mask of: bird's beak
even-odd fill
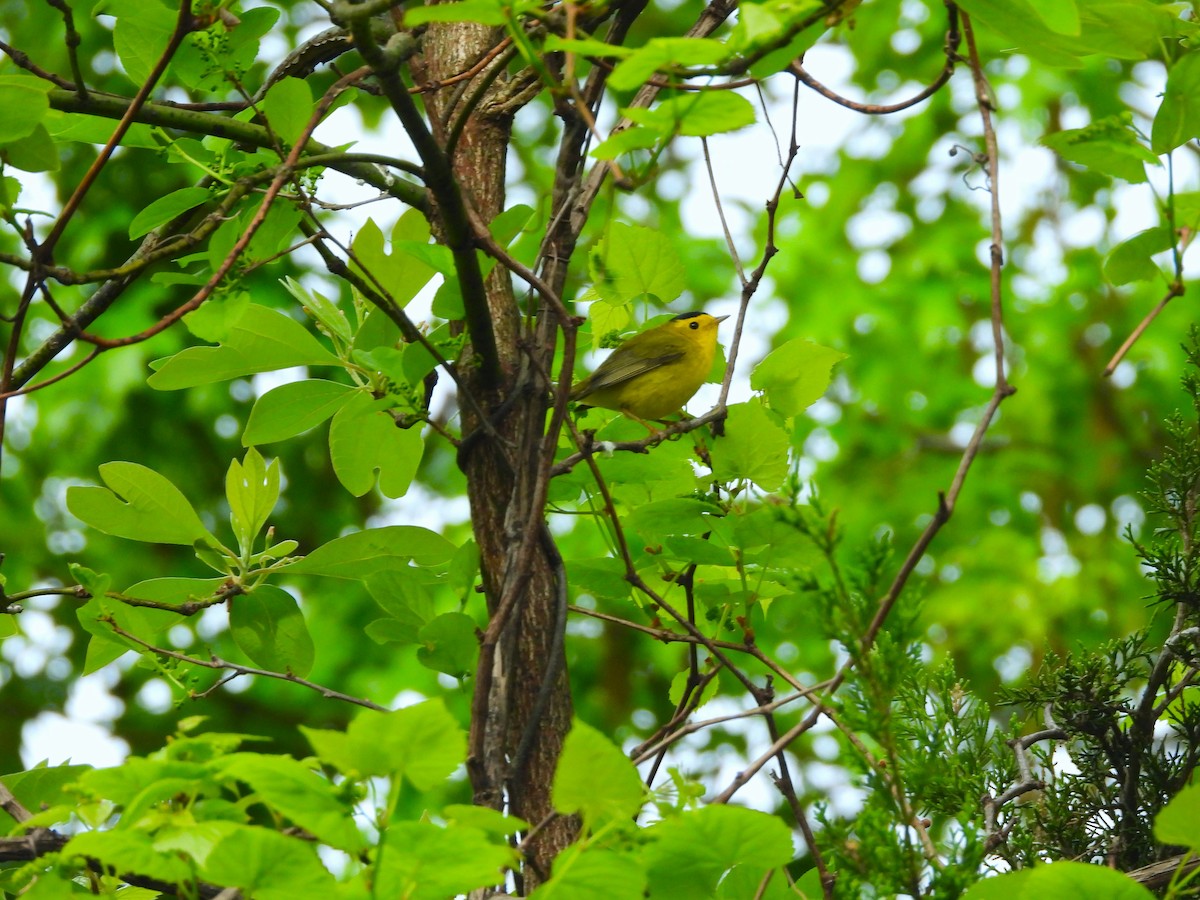
[[[722,322],[730,317],[728,316],[730,315],[724,315],[719,317],[715,317],[715,321],[718,323]]]

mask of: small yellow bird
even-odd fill
[[[572,400],[583,401],[584,405],[616,410],[650,427],[645,420],[661,418],[679,410],[698,391],[711,370],[717,339],[717,326],[729,316],[714,317],[703,312],[687,312],[627,340],[612,352],[591,375],[574,385],[569,396]]]

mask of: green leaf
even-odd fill
[[[447,248],[429,244],[430,234],[428,223],[416,210],[409,210],[398,219],[391,236],[392,252],[385,250],[383,232],[372,219],[368,219],[352,242],[353,257],[351,268],[372,283],[381,286],[400,307],[404,307],[433,277],[443,263],[442,258],[449,259]],[[438,266],[429,264],[432,259]]]
[[[240,888],[244,896],[262,900],[295,900],[299,897],[328,897],[334,895],[335,879],[319,860],[314,844],[264,828],[236,826],[231,834],[213,848],[201,869],[204,879],[217,884]]]
[[[789,863],[794,855],[790,832],[780,819],[754,810],[727,805],[711,805],[700,809],[687,811],[658,823],[647,831],[651,840],[643,854],[648,870],[651,896],[671,900],[713,895],[720,877],[735,866],[748,866],[762,873]]]
[[[82,857],[102,863],[105,868],[119,872],[135,872],[141,875],[170,883],[183,882],[191,875],[189,863],[175,854],[162,852],[154,848],[152,835],[146,831],[130,830],[90,831],[75,835],[62,850],[63,857],[67,859]]]
[[[417,659],[425,667],[460,679],[468,677],[474,672],[479,646],[476,624],[470,616],[459,612],[441,614],[430,621],[419,630],[418,639],[422,646],[418,648]]]
[[[457,0],[433,6],[416,6],[405,9],[403,16],[403,27],[414,27],[431,22],[474,22],[485,25],[500,26],[508,21],[505,5],[495,0]]]
[[[407,777],[418,790],[430,790],[441,783],[465,760],[466,739],[462,729],[446,709],[442,699],[434,699],[390,713],[366,711],[358,715],[345,732],[300,727],[319,757],[345,774],[359,777],[386,776]]]
[[[639,126],[632,126],[615,133],[594,148],[590,155],[597,159],[608,160],[615,159],[623,154],[638,150],[648,150],[654,147],[664,138],[658,130]]]
[[[1200,853],[1200,832],[1197,828],[1197,824],[1200,820],[1200,785],[1190,785],[1182,789],[1159,813],[1154,822],[1154,835],[1162,844],[1179,845],[1189,848],[1193,853]]]
[[[97,7],[96,13],[117,16],[113,39],[117,55],[127,75],[138,86],[145,82],[165,50],[176,24],[177,14],[157,0],[107,0]]]
[[[397,499],[405,494],[415,475],[424,451],[424,443],[418,428],[401,429],[382,405],[363,392],[356,392],[334,415],[329,434],[330,455],[334,471],[342,485],[355,496],[364,496],[374,487],[378,470],[380,491],[386,496]]]
[[[624,520],[624,525],[648,539],[661,535],[698,535],[713,530],[713,516],[719,516],[721,511],[717,505],[700,499],[680,497],[655,501],[637,506]]]
[[[242,462],[232,460],[226,476],[226,496],[230,506],[231,523],[244,557],[252,552],[254,540],[273,510],[279,498],[280,480],[278,460],[273,460],[268,467],[259,452],[251,446],[246,453]]]
[[[235,597],[230,602],[230,632],[235,643],[250,660],[262,668],[304,677],[311,671],[315,653],[314,645],[296,599],[285,590],[270,584],[262,584],[247,594]]]
[[[193,347],[151,364],[156,370],[146,382],[156,390],[173,390],[218,382],[256,373],[298,366],[322,365],[339,366],[341,362],[298,322],[285,314],[253,302],[229,333],[229,338],[216,347]]]
[[[1047,898],[1085,897],[1089,900],[1152,900],[1153,894],[1123,873],[1103,866],[1069,861],[1061,861],[981,880],[965,892],[963,900],[1017,900]]]
[[[155,200],[137,214],[129,224],[129,238],[135,239],[171,221],[179,215],[208,201],[211,196],[207,189],[200,187],[186,187],[167,194]]]
[[[0,117],[0,144],[5,144],[31,136],[49,111],[48,85],[39,79],[24,75],[0,75],[0,109],[4,109],[4,115]]]
[[[380,849],[374,894],[379,897],[404,898],[408,900],[436,900],[467,895],[477,889],[502,884],[505,879],[505,870],[516,865],[518,855],[500,838],[492,838],[477,829],[462,826],[442,828],[430,822],[393,822],[388,829],[384,846]]]
[[[1145,164],[1160,165],[1157,156],[1146,147],[1132,127],[1127,114],[1100,119],[1083,128],[1062,131],[1044,136],[1040,142],[1065,159],[1107,175],[1120,178],[1131,183],[1141,183],[1147,180]]]
[[[251,411],[242,438],[243,446],[266,444],[286,439],[301,434],[318,425],[339,411],[360,391],[350,386],[320,379],[309,379],[279,386],[260,396]]]
[[[110,462],[99,466],[99,473],[107,488],[88,486],[71,486],[67,492],[67,506],[73,515],[98,530],[116,536],[143,542],[190,545],[198,541],[217,542],[203,525],[188,500],[167,478],[148,468],[131,462]]]
[[[415,561],[418,566],[434,566],[448,562],[454,555],[455,545],[437,533],[421,527],[400,525],[366,530],[339,537],[321,546],[286,570],[291,574],[304,574],[360,580],[390,569],[407,568],[408,561]]]
[[[414,577],[413,569],[407,568],[378,572],[365,580],[367,590],[380,606],[392,618],[386,621],[394,623],[388,633],[388,640],[403,640],[410,643],[418,642],[420,629],[435,616],[434,601],[427,588]]]
[[[594,57],[623,59],[637,52],[634,48],[610,44],[593,38],[564,38],[554,34],[548,34],[542,48],[547,52],[572,52],[580,55]]]
[[[1057,33],[1068,35],[1078,35],[1080,31],[1080,16],[1075,0],[1040,0],[1033,8],[1048,28]]]
[[[751,401],[746,403],[730,405],[725,425],[724,437],[714,440],[711,449],[714,476],[726,483],[748,479],[768,491],[778,488],[787,475],[789,436],[772,419],[760,402]]]
[[[54,806],[77,799],[71,794],[64,789],[76,782],[91,767],[84,765],[66,765],[52,766],[40,765],[28,771],[5,775],[0,780],[26,809],[33,810]],[[0,809],[0,813],[9,818],[7,810]],[[4,830],[7,834],[10,828],[6,826]]]
[[[1191,139],[1200,136],[1200,52],[1192,51],[1180,57],[1172,64],[1168,74],[1165,92],[1153,122],[1151,133],[1151,149],[1157,154],[1164,154],[1184,144]]]
[[[183,321],[190,332],[201,340],[217,342],[225,340],[233,328],[242,318],[251,304],[250,294],[245,291],[236,291],[207,301],[197,309],[185,315]]]
[[[529,894],[529,900],[641,900],[645,895],[647,878],[644,867],[632,853],[573,844],[556,856],[552,864],[551,878]]]
[[[271,86],[257,108],[265,115],[268,124],[273,133],[288,147],[294,144],[301,136],[313,115],[313,101],[311,89],[307,81],[292,76],[281,79]]]
[[[671,301],[681,293],[685,286],[685,275],[682,263],[669,237],[661,232],[644,227],[613,223],[604,239],[591,255],[590,266],[606,300],[613,304],[623,304],[635,299],[649,295],[664,303]]]
[[[24,137],[0,146],[0,157],[8,165],[26,172],[39,172],[58,171],[61,165],[59,157],[58,147],[43,124],[38,123],[30,134]]]
[[[1089,51],[1079,39],[1055,32],[1049,28],[1035,10],[1037,5],[1026,0],[964,0],[959,6],[972,18],[1016,45],[1019,49],[1035,59],[1051,65],[1069,67],[1079,65],[1079,56]]]
[[[647,799],[646,790],[636,769],[622,751],[598,730],[576,718],[564,742],[552,788],[552,801],[556,809],[565,814],[581,813],[586,827],[594,830],[608,823],[629,820],[639,811]],[[603,790],[597,790],[597,785],[603,785]]]
[[[725,60],[730,53],[722,41],[705,38],[653,38],[641,47],[617,64],[609,78],[609,84],[614,90],[629,91],[638,88],[658,71],[677,67],[717,65]]]
[[[669,98],[650,109],[628,107],[621,112],[634,122],[658,129],[663,135],[676,133],[686,136],[705,136],[734,131],[754,123],[756,117],[753,105],[741,95],[726,91],[693,93]]]
[[[250,753],[236,753],[221,760],[220,769],[225,775],[248,784],[265,803],[324,842],[351,854],[359,853],[364,844],[364,838],[355,825],[351,811],[339,797],[339,790],[307,766],[291,758]]]
[[[1106,279],[1116,286],[1140,280],[1151,280],[1164,276],[1161,268],[1153,261],[1152,256],[1169,249],[1174,245],[1175,234],[1168,226],[1158,226],[1138,233],[1115,247],[1105,260],[1103,270]]]
[[[765,392],[769,407],[788,418],[799,414],[824,394],[832,380],[832,368],[848,354],[801,339],[794,339],[777,348],[755,367],[751,375],[751,388]]]

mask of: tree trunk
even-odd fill
[[[498,264],[487,281],[487,300],[502,366],[499,386],[486,385],[468,347],[458,363],[464,441],[458,458],[467,478],[469,500],[491,623],[483,642],[473,704],[469,767],[476,803],[511,812],[535,826],[553,812],[549,789],[573,711],[562,643],[566,599],[561,562],[544,520],[544,491],[538,483],[550,386],[545,376],[553,359],[554,328],[542,328],[522,342],[522,320],[508,271]],[[486,69],[469,80],[424,94],[434,134],[443,143],[466,104],[475,103],[454,149],[453,169],[468,201],[486,223],[503,209],[507,152],[513,113],[521,101],[502,74],[476,103],[471,98]],[[502,32],[473,23],[434,23],[426,31],[423,57],[413,69],[426,83],[439,83],[471,68],[499,43]],[[527,893],[548,877],[551,859],[574,838],[578,826],[572,819],[559,817],[540,830],[525,848],[526,864],[522,888]]]

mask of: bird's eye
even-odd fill
[[[699,323],[696,321],[691,321],[693,322],[689,323],[689,327],[693,330],[695,330],[699,328]]]

